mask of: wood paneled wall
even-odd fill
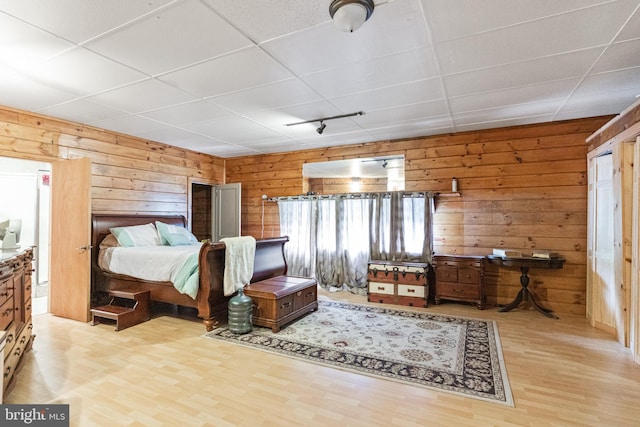
[[[587,203],[586,138],[612,117],[608,116],[535,125],[477,131],[404,140],[379,142],[321,149],[226,159],[226,183],[241,182],[243,187],[242,214],[242,234],[267,237],[280,234],[277,204],[269,201],[264,204],[264,219],[261,198],[262,193],[271,197],[303,194],[302,164],[306,163],[353,158],[405,154],[405,188],[409,191],[434,191],[444,193],[436,199],[435,226],[435,249],[437,253],[476,255],[488,255],[493,248],[542,249],[557,251],[568,260],[562,270],[532,270],[530,286],[546,306],[558,312],[585,314]],[[519,291],[519,271],[488,267],[486,285],[489,305],[509,303]],[[452,197],[445,194],[451,190],[451,177],[458,178],[461,197]]]
[[[213,181],[219,183],[224,183],[224,159],[96,128],[7,108],[0,107],[0,156],[49,162],[64,159],[87,157],[92,160],[92,211],[98,213],[170,213],[188,216],[188,188],[191,180]]]

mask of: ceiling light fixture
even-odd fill
[[[326,127],[326,123],[323,122],[335,119],[344,118],[361,115],[365,114],[361,111],[358,112],[340,115],[328,117],[319,118],[298,122],[285,124],[285,126],[292,126],[310,123],[319,122],[320,126],[316,130],[317,134],[322,134]]]
[[[374,10],[374,0],[333,0],[330,5],[329,10],[330,15],[333,20],[336,27],[342,31],[349,32],[353,32],[362,26],[370,17]]]

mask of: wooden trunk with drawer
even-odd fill
[[[435,303],[438,304],[443,300],[450,300],[476,303],[479,309],[484,309],[486,298],[484,291],[483,281],[484,273],[484,257],[478,256],[436,255],[433,259],[435,271]]]
[[[273,333],[279,332],[282,326],[293,321],[318,308],[317,297],[317,283],[316,279],[281,275],[252,283],[244,287],[244,294],[252,298],[254,305],[252,320],[254,325],[272,328]]]
[[[368,265],[368,301],[380,303],[420,307],[427,307],[429,292],[429,282],[428,278],[429,264],[425,263],[386,261],[381,261],[371,260]]]
[[[0,330],[5,332],[4,362],[3,371],[3,389],[5,397],[14,388],[17,377],[17,373],[24,363],[25,353],[31,349],[33,339],[32,330],[31,308],[32,270],[33,249],[28,249],[21,252],[9,252],[3,251],[0,260]]]

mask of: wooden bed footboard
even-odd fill
[[[199,255],[200,287],[197,299],[198,316],[202,318],[205,326],[209,332],[218,322],[216,318],[226,315],[229,297],[224,295],[224,283],[223,279],[226,247],[222,242],[204,242]],[[284,245],[289,240],[287,236],[256,240],[256,247],[253,276],[250,281],[252,283],[267,278],[287,274],[287,265],[284,253]]]
[[[224,295],[223,279],[226,247],[222,242],[204,242],[200,250],[199,257],[199,290],[195,300],[184,294],[179,293],[171,282],[153,282],[106,272],[98,266],[98,254],[100,243],[110,233],[109,228],[122,226],[139,225],[160,221],[170,224],[186,226],[186,219],[182,216],[168,215],[136,215],[92,214],[92,301],[97,301],[99,296],[114,290],[150,290],[150,300],[183,306],[197,308],[199,316],[202,320],[208,332],[226,315],[229,297]],[[268,278],[287,274],[287,265],[284,253],[284,245],[289,240],[287,236],[256,240],[256,249],[253,275],[251,283]]]

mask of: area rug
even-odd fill
[[[221,340],[366,375],[400,382],[510,406],[514,407],[496,324],[492,321],[439,315],[422,312],[320,300],[318,310],[288,325],[275,334],[268,328],[254,327],[252,332],[245,334],[235,334],[223,326],[205,334],[207,338]]]

